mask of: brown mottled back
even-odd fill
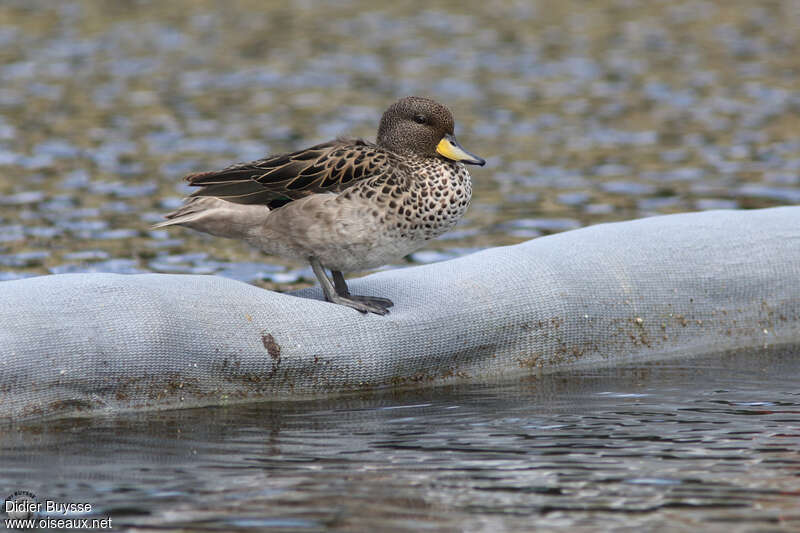
[[[201,187],[192,197],[215,197],[239,204],[263,204],[273,209],[312,194],[328,192],[340,192],[363,180],[374,177],[389,177],[399,172],[410,172],[402,157],[409,154],[424,158],[436,157],[436,145],[446,133],[453,133],[454,121],[451,113],[446,107],[430,99],[412,96],[401,99],[389,107],[383,114],[378,131],[377,145],[361,140],[335,140],[292,153],[280,154],[252,162],[233,165],[221,170],[194,174],[185,177],[190,185]]]

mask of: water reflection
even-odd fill
[[[668,364],[633,365],[617,369],[577,371],[516,381],[350,398],[152,413],[86,420],[67,420],[12,430],[0,437],[1,485],[11,489],[25,487],[41,496],[93,502],[99,514],[109,513],[120,526],[235,529],[286,528],[474,530],[481,527],[527,529],[533,525],[568,529],[590,524],[596,528],[628,527],[656,529],[667,524],[689,524],[697,528],[732,522],[751,528],[800,525],[796,510],[796,472],[800,465],[800,399],[794,378],[800,370],[796,354],[775,350],[757,354],[734,354]]]

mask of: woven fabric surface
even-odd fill
[[[350,282],[352,293],[389,297],[396,303],[388,316],[367,315],[321,301],[319,288],[284,295],[216,276],[81,274],[47,276],[0,283],[0,418],[15,419],[221,404],[276,398],[301,398],[391,387],[421,386],[547,372],[573,365],[605,365],[634,360],[684,357],[728,349],[752,349],[755,358],[764,345],[800,345],[800,206],[750,211],[713,211],[655,217],[628,222],[599,225],[546,237],[513,246],[490,249],[450,261],[378,273]]]

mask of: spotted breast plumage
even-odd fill
[[[278,155],[249,163],[233,165],[222,170],[192,174],[186,178],[192,186],[201,187],[180,208],[166,216],[167,220],[155,226],[181,225],[222,237],[242,239],[266,253],[309,262],[321,284],[327,300],[365,312],[385,314],[393,304],[389,299],[350,294],[342,273],[373,268],[398,260],[453,227],[468,209],[471,195],[470,176],[464,164],[484,165],[484,160],[464,150],[455,139],[452,114],[446,107],[428,98],[406,97],[390,106],[381,119],[376,143],[339,139],[296,152]],[[333,280],[329,279],[324,268],[332,270]]]

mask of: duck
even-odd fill
[[[470,204],[472,189],[467,165],[485,165],[484,159],[465,150],[455,138],[453,115],[447,107],[429,98],[409,95],[393,103],[381,116],[375,143],[359,139],[340,138],[297,151],[273,155],[251,162],[234,164],[220,170],[190,174],[185,178],[190,186],[198,188],[179,208],[165,215],[165,220],[153,227],[183,226],[219,237],[242,240],[266,254],[309,263],[328,302],[349,307],[363,313],[386,315],[394,304],[389,298],[351,294],[343,273],[368,270],[396,262],[451,229],[465,214]]]

